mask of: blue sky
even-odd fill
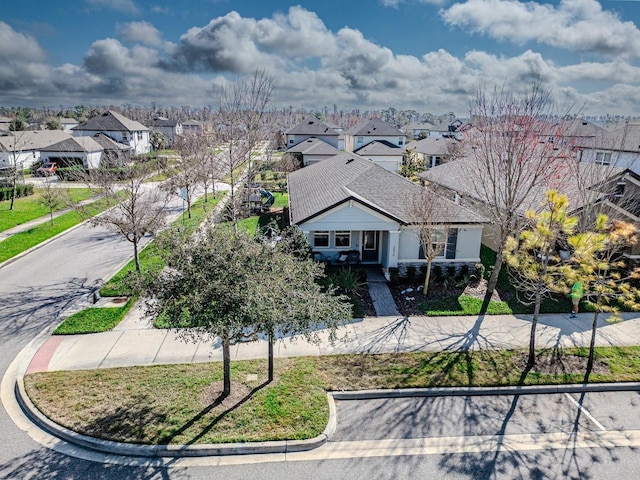
[[[278,89],[273,105],[312,108],[371,109],[394,108],[466,115],[470,97],[481,87],[504,85],[515,90],[538,79],[552,90],[557,100],[585,113],[640,115],[640,1],[568,0],[548,2],[522,2],[515,0],[332,0],[291,2],[284,0],[75,0],[71,1],[25,0],[21,2],[3,2],[0,23],[0,106],[118,105],[127,103],[143,105],[216,105],[216,91],[234,78],[265,68],[274,78]]]

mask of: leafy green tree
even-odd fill
[[[572,234],[579,219],[568,215],[568,198],[553,190],[547,192],[542,211],[529,210],[526,214],[528,225],[517,237],[513,236],[506,241],[505,258],[509,267],[513,284],[522,296],[522,302],[534,306],[531,326],[527,367],[531,369],[535,364],[535,337],[542,299],[554,293],[562,292],[566,288],[562,280],[566,274],[567,265],[559,255],[557,247],[565,236]]]
[[[152,131],[150,135],[150,141],[152,149],[155,151],[163,149],[167,147],[167,141],[165,135],[161,132],[156,131]]]
[[[168,233],[160,242],[167,266],[162,272],[148,276],[144,284],[144,292],[151,298],[147,311],[151,315],[162,315],[171,326],[177,328],[190,327],[182,331],[186,338],[219,337],[222,343],[224,380],[223,397],[231,392],[230,359],[230,346],[239,342],[255,340],[260,332],[269,335],[269,378],[273,379],[273,339],[277,335],[301,335],[310,341],[318,340],[317,328],[328,329],[333,340],[342,321],[350,318],[350,305],[342,298],[322,290],[316,281],[322,276],[322,267],[309,260],[301,260],[268,242],[259,241],[245,233],[219,225],[210,227],[188,240],[179,232]]]
[[[58,118],[51,118],[47,120],[45,125],[47,130],[62,130],[62,124],[60,119]]]
[[[636,310],[640,309],[640,291],[636,283],[640,278],[640,267],[632,268],[623,253],[638,242],[637,229],[630,223],[619,221],[610,221],[606,215],[600,213],[592,230],[576,234],[567,239],[573,251],[571,259],[575,262],[575,267],[568,275],[569,284],[579,281],[583,284],[585,301],[593,308],[593,314],[587,376],[593,368],[595,343],[599,314],[605,312],[618,313],[621,307]]]

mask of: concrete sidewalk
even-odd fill
[[[531,315],[498,315],[481,318],[474,316],[436,317],[371,317],[357,319],[340,329],[339,334],[340,340],[332,345],[328,340],[328,332],[320,330],[318,334],[321,341],[317,346],[302,339],[281,338],[275,345],[275,356],[282,357],[355,353],[379,353],[433,351],[459,351],[485,349],[528,349]],[[143,316],[141,306],[137,304],[127,316],[113,331],[94,334],[50,337],[38,350],[29,365],[27,372],[105,368],[142,365],[222,361],[222,345],[216,341],[185,342],[175,331],[153,329]],[[568,314],[546,314],[540,316],[537,331],[537,348],[589,346],[592,314],[584,312],[572,320]],[[595,343],[599,346],[619,346],[640,345],[640,313],[625,313],[621,322],[609,324],[605,319],[609,316],[602,313]],[[263,358],[267,356],[267,338],[261,338],[257,341],[232,347],[232,360]]]

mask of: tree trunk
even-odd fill
[[[230,339],[226,335],[222,338],[223,356],[223,388],[222,397],[225,398],[230,395],[231,389],[231,372],[230,368],[231,364],[230,351]]]
[[[594,362],[594,356],[595,342],[597,329],[597,325],[599,313],[599,302],[597,302],[595,311],[593,317],[590,343],[589,350],[589,354],[587,366],[586,371],[586,377],[587,379],[593,368]]]
[[[274,378],[274,348],[273,344],[274,342],[273,338],[273,334],[270,332],[268,336],[268,382],[271,383]]]
[[[424,283],[423,288],[423,295],[426,295],[428,291],[429,282],[430,282],[431,271],[432,259],[428,259],[427,263],[426,274]]]
[[[50,224],[53,225],[54,225],[53,208],[50,208]]]
[[[480,315],[486,314],[488,307],[496,287],[498,280],[499,274],[501,270],[503,261],[504,251],[504,246],[505,242],[501,242],[501,244],[497,253],[495,262],[493,268],[492,272],[488,281],[487,288],[483,302],[482,307],[481,305]]]
[[[535,301],[530,334],[529,347],[529,354],[527,363],[527,367],[531,368],[535,365],[536,361],[535,343],[535,339],[537,324],[539,316],[541,303],[541,296],[539,291],[536,292]]]
[[[135,240],[131,243],[133,243],[134,251],[134,257],[136,272],[140,273],[141,271],[138,248],[138,242],[139,241]]]
[[[14,207],[14,203],[17,191],[17,165],[14,165],[13,173],[12,186],[12,190],[10,206],[10,211],[13,211]],[[14,159],[14,164],[15,162],[15,157]]]

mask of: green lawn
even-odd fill
[[[49,211],[48,207],[40,202],[42,189],[36,189],[34,195],[16,199],[14,205],[14,210],[9,210],[10,206],[10,201],[4,201],[0,202],[0,231],[3,231],[38,218],[49,215]],[[78,202],[90,198],[95,194],[89,188],[71,188],[63,190],[69,195],[71,202]],[[60,210],[66,208],[66,206],[62,206],[55,210]]]
[[[25,376],[27,394],[44,414],[61,425],[84,434],[118,441],[157,444],[199,444],[223,442],[258,441],[311,438],[321,433],[326,426],[329,414],[325,390],[346,390],[402,388],[496,386],[583,383],[584,371],[571,371],[554,374],[537,371],[523,372],[524,351],[483,351],[366,355],[340,355],[275,359],[275,382],[265,385],[261,384],[266,377],[266,360],[232,361],[232,398],[221,404],[217,403],[222,372],[221,363],[159,366],[41,373]],[[596,348],[596,363],[603,373],[591,374],[589,382],[640,381],[640,347]],[[543,352],[548,356],[585,363],[587,348],[562,351]]]
[[[113,307],[91,308],[83,310],[69,317],[54,330],[53,334],[58,335],[96,333],[112,330],[124,317],[131,308],[136,299],[132,297],[122,307]]]
[[[423,314],[437,316],[472,315],[477,315],[480,311],[483,300],[462,294],[425,301],[419,308]],[[511,284],[507,267],[503,265],[498,278],[497,289],[506,301],[489,303],[487,314],[525,314],[533,312],[533,305],[523,305],[518,299],[519,298],[515,289]],[[571,300],[566,296],[557,295],[552,298],[543,298],[540,313],[548,313],[567,312],[571,311]],[[485,278],[489,278],[489,272],[495,261],[496,253],[482,244],[481,251],[481,261],[485,267]],[[586,305],[581,307],[581,311],[586,311],[590,309]]]

